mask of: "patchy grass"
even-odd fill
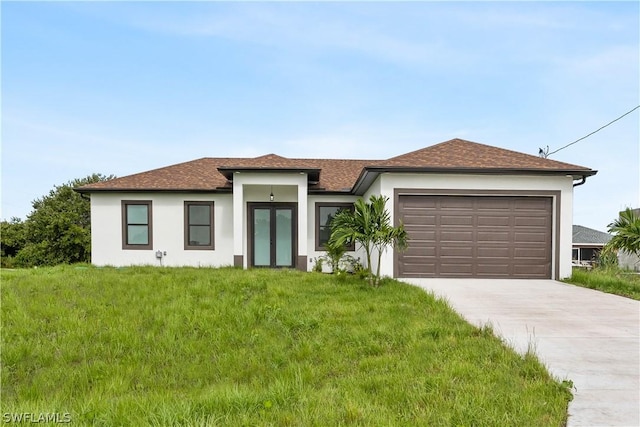
[[[589,288],[638,300],[640,300],[640,275],[617,269],[594,269],[590,271],[578,268],[574,268],[572,272],[572,276],[566,281],[573,284]]]
[[[68,413],[72,424],[105,426],[118,425],[207,425],[226,426],[249,425],[384,425],[463,425],[564,426],[571,394],[567,385],[554,381],[533,355],[519,356],[493,335],[490,328],[477,328],[460,319],[448,306],[420,289],[391,280],[374,289],[353,278],[292,271],[209,269],[56,267],[2,272],[2,413]]]

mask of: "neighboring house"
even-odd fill
[[[640,271],[640,258],[635,255],[625,251],[618,251],[618,263],[621,268],[636,271]],[[640,208],[632,210],[636,216],[640,216]]]
[[[81,187],[76,190],[91,195],[92,263],[119,266],[142,264],[193,266],[283,267],[310,270],[313,258],[323,254],[323,246],[329,234],[327,219],[340,209],[351,206],[357,198],[380,194],[389,198],[388,209],[394,224],[404,223],[410,239],[408,250],[401,253],[390,248],[382,257],[381,274],[396,277],[476,277],[563,278],[571,275],[572,221],[573,188],[597,172],[592,169],[458,139],[445,142],[385,160],[291,159],[271,154],[254,158],[205,158]],[[351,254],[363,258],[360,248]]]
[[[591,266],[598,256],[603,247],[610,241],[612,237],[610,234],[579,225],[573,225],[573,239],[572,262],[574,266]]]

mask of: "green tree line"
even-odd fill
[[[100,174],[93,174],[84,178],[76,179],[55,187],[46,195],[32,202],[32,211],[25,220],[16,217],[0,222],[0,256],[2,267],[29,267],[86,262],[90,262],[91,250],[90,217],[90,201],[73,188],[114,178]]]

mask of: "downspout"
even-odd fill
[[[585,184],[586,180],[586,175],[585,177],[583,174],[582,179],[580,182],[576,183],[573,184],[573,187],[575,187]]]

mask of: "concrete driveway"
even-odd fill
[[[570,403],[568,426],[640,426],[640,302],[551,280],[425,279],[403,279],[403,281],[416,285],[448,301],[452,308],[474,325],[492,324],[495,333],[520,353],[525,353],[529,345],[533,346],[536,354],[554,376],[561,380],[568,379],[574,383],[574,400]]]

